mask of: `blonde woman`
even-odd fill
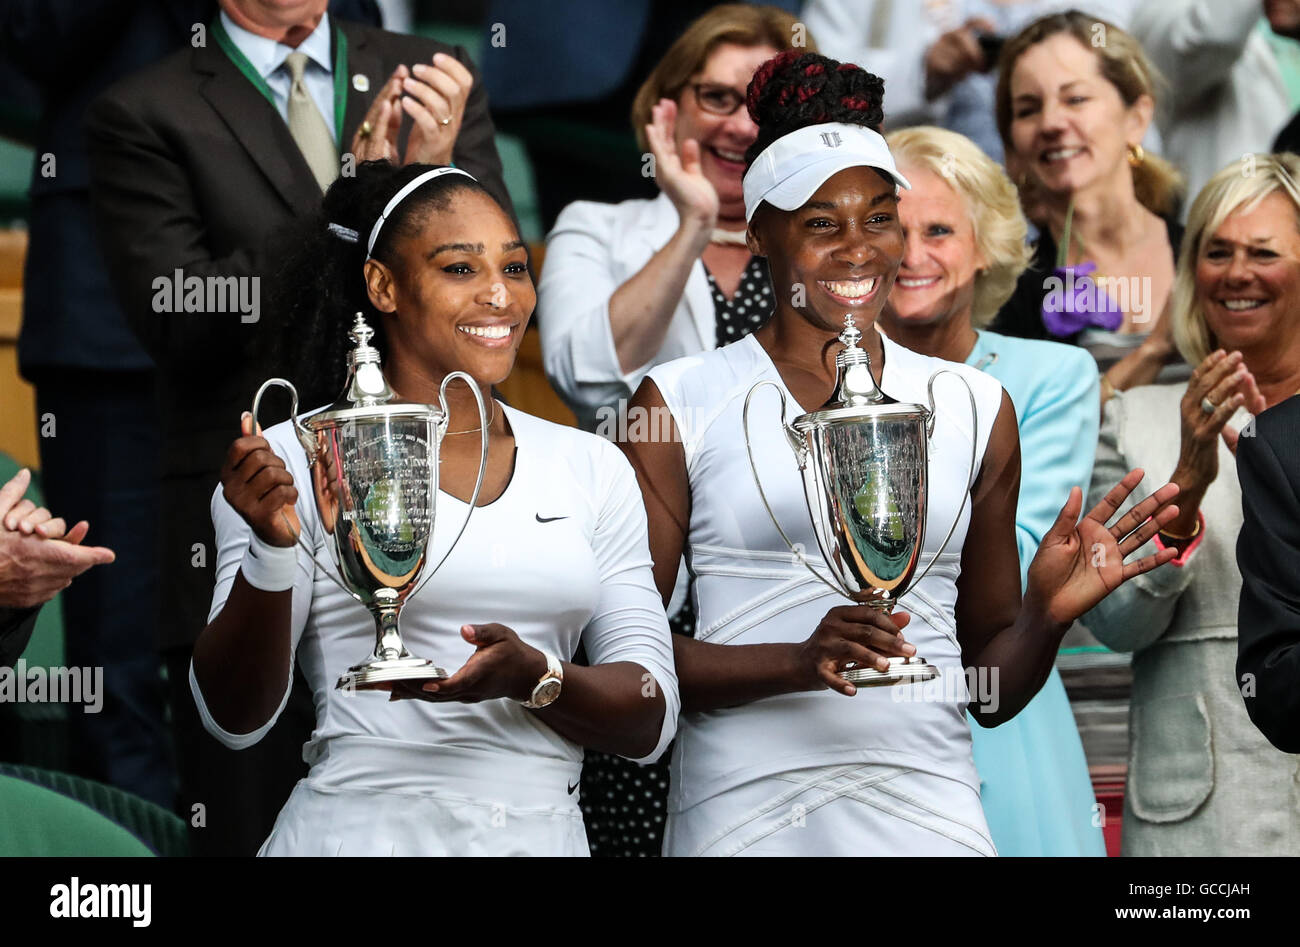
[[[1147,544],[1146,551],[1177,549],[1171,568],[1140,576],[1094,608],[1083,620],[1099,639],[1114,649],[1134,652],[1129,769],[1123,828],[1123,852],[1129,855],[1262,855],[1300,852],[1300,793],[1296,758],[1274,748],[1250,722],[1243,700],[1251,700],[1252,681],[1235,679],[1241,578],[1234,553],[1242,519],[1241,492],[1231,451],[1249,418],[1300,391],[1300,275],[1300,157],[1284,155],[1247,155],[1214,175],[1191,206],[1171,310],[1173,339],[1195,371],[1187,384],[1139,387],[1118,395],[1106,407],[1093,476],[1092,496],[1100,495],[1113,472],[1135,466],[1179,484],[1179,515]]]
[[[999,380],[1013,401],[1020,435],[1022,464],[1015,527],[1023,590],[1029,565],[1072,487],[1089,483],[1099,423],[1098,373],[1088,352],[1058,343],[1009,337],[985,329],[1013,289],[1028,260],[1026,227],[1015,189],[1001,168],[965,136],[935,127],[915,127],[890,134],[886,141],[911,189],[900,192],[899,213],[905,244],[898,277],[877,323],[889,337],[917,353],[977,367]],[[995,728],[971,727],[982,806],[999,854],[1015,856],[1105,855],[1103,834],[1093,821],[1094,798],[1082,745],[1059,672],[1052,668],[1042,689],[1016,717]]]
[[[1156,108],[1157,75],[1134,38],[1117,26],[1076,10],[1040,18],[1007,42],[1002,54],[996,93],[996,116],[1010,167],[1015,167],[1022,188],[1032,194],[1042,226],[1033,259],[992,327],[1011,336],[1054,339],[1086,347],[1102,370],[1101,396],[1149,382],[1185,379],[1189,370],[1177,357],[1163,314],[1170,296],[1181,229],[1173,214],[1182,182],[1175,168],[1140,146]]]

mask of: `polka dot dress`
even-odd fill
[[[772,295],[766,259],[758,257],[751,257],[742,275],[736,294],[729,300],[718,286],[712,274],[706,271],[716,314],[716,343],[718,347],[740,340],[764,324],[772,313]]]
[[[669,781],[671,746],[658,763],[645,766],[614,756],[587,749],[583,769],[580,802],[592,856],[641,857],[661,855]],[[767,321],[772,312],[772,293],[765,259],[752,256],[744,271],[735,296],[728,300],[705,267],[716,315],[716,343],[719,347],[744,338]],[[673,633],[693,637],[696,623],[691,589],[681,610],[668,621]]]
[[[591,750],[586,751],[582,776],[580,806],[583,814],[591,856],[638,857],[655,857],[661,855],[669,784],[669,762],[672,750],[671,745],[658,762],[643,766],[623,758]],[[668,621],[673,634],[693,636],[695,621],[692,599],[689,595],[681,610]]]

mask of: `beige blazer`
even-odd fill
[[[1114,650],[1134,653],[1129,762],[1122,845],[1124,855],[1300,855],[1300,757],[1282,753],[1270,745],[1249,720],[1235,676],[1238,600],[1242,584],[1234,550],[1243,515],[1234,457],[1220,441],[1219,472],[1200,506],[1205,522],[1202,540],[1182,565],[1168,564],[1124,584],[1082,619],[1098,639]],[[1130,469],[1141,466],[1148,476],[1121,509],[1125,511],[1171,477],[1181,446],[1179,407],[1186,384],[1142,386],[1116,395],[1105,408],[1088,503],[1095,504]],[[1228,423],[1240,430],[1249,417],[1243,409]],[[1155,554],[1154,539],[1132,557]]]

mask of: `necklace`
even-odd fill
[[[444,436],[456,435],[476,432],[481,430],[481,428],[476,427],[459,431],[449,431],[445,432]],[[488,421],[488,427],[490,428],[495,419],[496,411],[496,403],[495,398],[490,399],[492,406],[491,415]]]
[[[715,244],[742,246],[747,246],[746,235],[746,230],[734,231],[721,229],[715,227],[712,231],[710,243]]]

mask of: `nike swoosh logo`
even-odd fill
[[[572,795],[578,787],[579,783],[575,783],[575,784],[568,786],[568,794]]]
[[[567,516],[561,516],[544,518],[539,515],[541,514],[534,514],[538,523],[547,523],[568,518]]]

